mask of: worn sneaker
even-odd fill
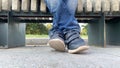
[[[64,52],[65,50],[64,35],[58,32],[54,32],[50,37],[50,39],[48,43],[52,48],[58,51],[60,51]]]
[[[86,45],[84,40],[80,38],[79,34],[80,36],[80,33],[79,32],[72,30],[67,32],[66,31],[65,36],[66,42],[68,50],[68,53],[74,54],[82,52],[89,49],[89,46]]]

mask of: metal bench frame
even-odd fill
[[[33,12],[29,11],[31,12],[22,12],[24,11],[16,12],[11,10],[9,11],[1,11],[0,14],[0,48],[9,48],[14,47],[25,46],[26,42],[25,44],[25,32],[26,34],[25,29],[25,23],[42,23],[51,22],[53,21],[48,19],[53,16],[49,14],[51,13],[37,12],[38,13]],[[102,12],[102,11],[98,13],[94,13],[93,11],[91,12],[86,13],[85,11],[84,11],[80,13],[76,13],[76,18],[78,18],[78,21],[84,23],[82,22],[87,23],[88,23],[88,44],[91,45],[95,45],[99,46],[106,47],[106,45],[120,45],[120,19],[119,21],[120,17],[119,12]],[[46,19],[41,19],[44,17]],[[85,19],[80,19],[83,18]]]

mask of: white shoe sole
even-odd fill
[[[59,51],[65,52],[65,44],[62,40],[58,39],[51,39],[48,43],[50,46],[51,47],[56,50]]]
[[[89,46],[80,46],[79,48],[72,50],[68,50],[68,53],[73,54],[77,54],[84,51],[89,49]]]

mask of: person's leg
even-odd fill
[[[80,35],[80,28],[78,22],[75,18],[75,11],[77,7],[78,0],[73,0],[75,1],[71,0],[63,0],[61,10],[63,11],[59,12],[59,17],[60,17],[58,25],[59,25],[59,29],[63,31],[65,36],[66,42],[68,48],[68,52],[71,53],[78,53],[83,51],[89,48],[89,46],[86,46],[86,45],[83,39],[81,39],[79,35]]]
[[[58,13],[59,10],[61,6],[60,7],[62,0],[45,0],[45,2],[50,12],[53,16],[53,26],[51,30],[49,32],[50,39],[48,43],[50,46],[56,50],[61,51],[65,51],[65,46],[64,39],[64,35],[59,28],[58,23],[59,18]]]
[[[53,16],[53,26],[51,30],[51,31],[55,31],[59,30],[58,27],[58,19],[57,12],[59,9],[61,2],[61,0],[45,0],[45,2],[50,12]]]
[[[78,31],[79,33],[80,29],[79,25],[75,17],[75,13],[78,2],[78,0],[73,0],[75,1],[71,0],[62,0],[61,8],[60,8],[58,13],[59,17],[59,23],[58,21],[59,29],[62,31],[67,31],[72,29]]]

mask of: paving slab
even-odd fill
[[[15,48],[7,49],[0,49],[0,68],[120,68],[120,48],[108,48],[94,47],[92,46],[87,52],[79,54],[70,54],[66,52],[59,52],[54,50],[48,46],[37,46],[35,47],[31,46],[28,46],[24,47]]]

